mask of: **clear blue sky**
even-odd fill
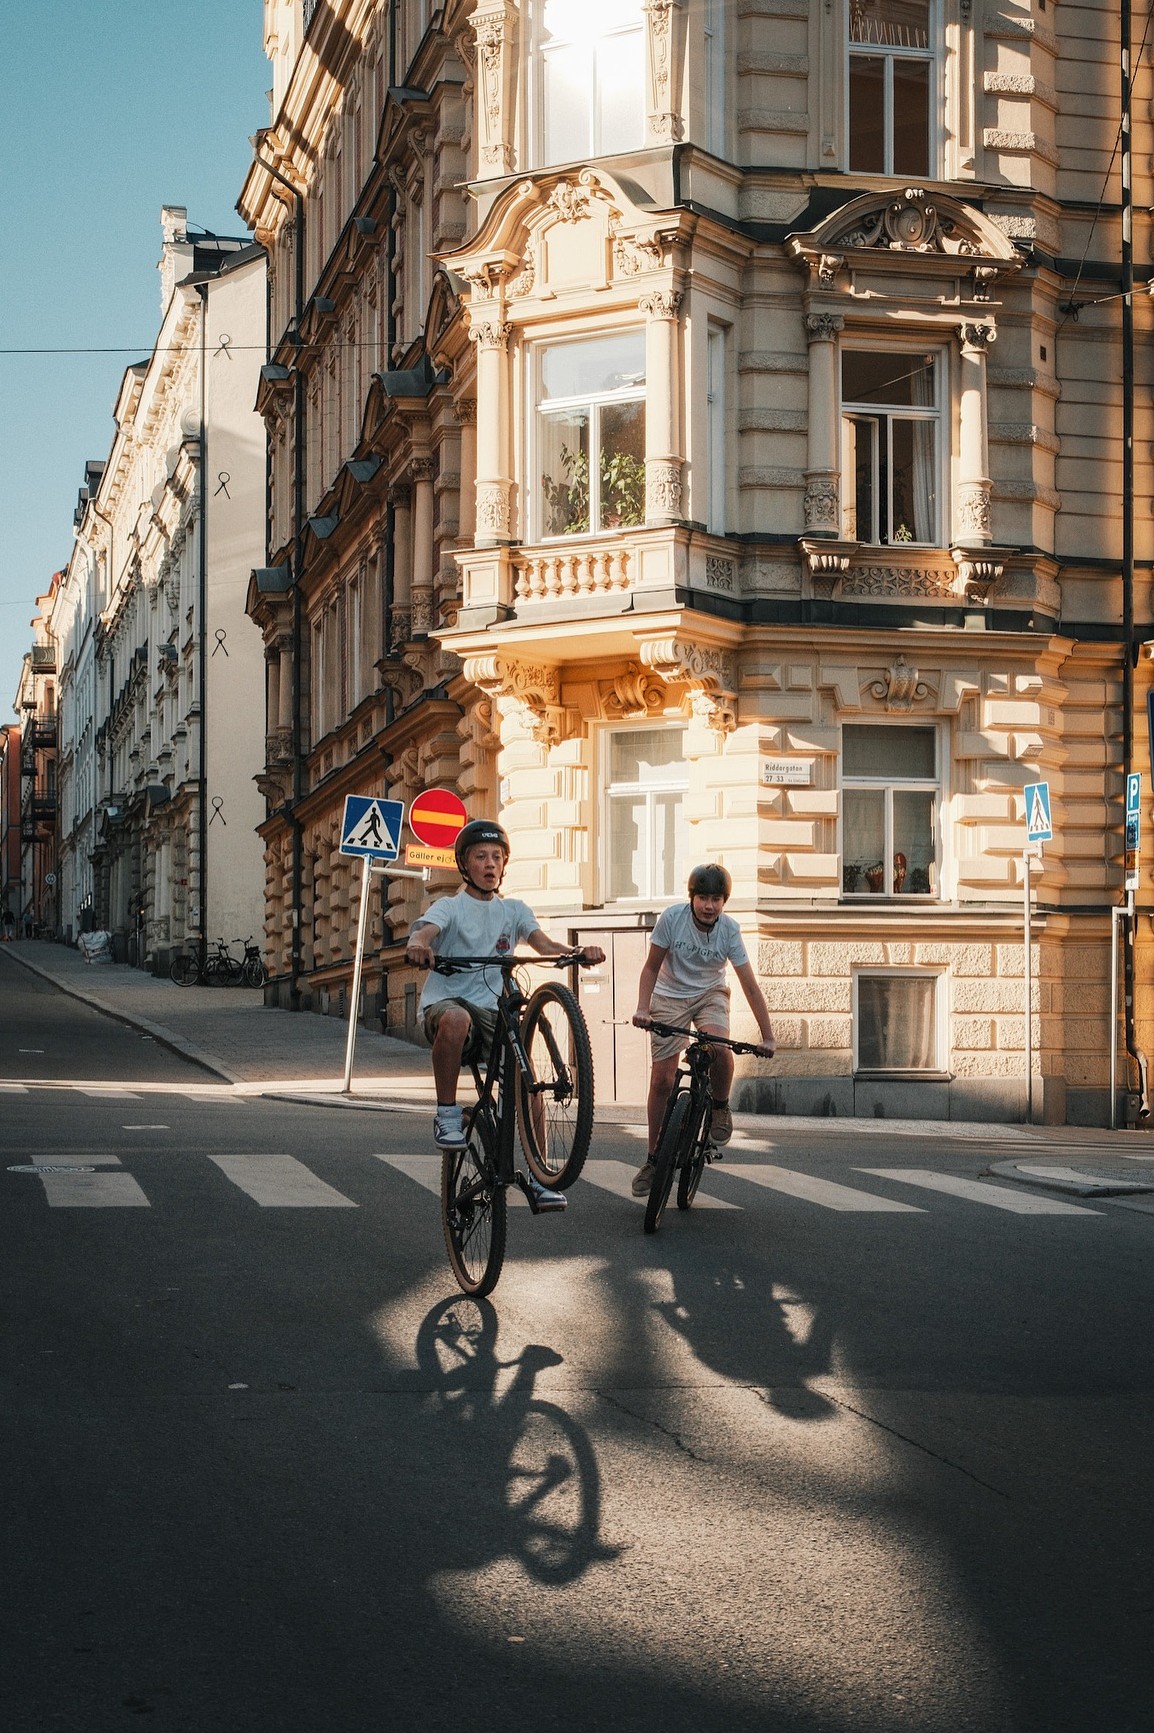
[[[113,434],[112,408],[125,367],[150,354],[160,325],[160,206],[184,205],[192,223],[222,234],[246,234],[234,207],[251,157],[250,135],[267,122],[271,69],[262,52],[262,0],[113,0],[7,0],[0,17],[0,52],[5,74],[0,109],[4,170],[0,185],[0,350],[120,350],[116,353],[0,354],[0,722],[13,720],[13,700],[36,597],[70,556],[74,507],[86,460],[106,458]]]

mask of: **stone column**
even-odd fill
[[[410,490],[407,485],[396,485],[389,489],[388,499],[394,510],[393,539],[394,548],[393,567],[393,593],[388,635],[390,649],[407,642],[411,634],[412,528]]]
[[[480,319],[470,327],[470,339],[477,344],[477,413],[476,546],[481,547],[505,546],[511,538],[510,387],[508,345],[511,327],[498,319]]]
[[[280,725],[280,705],[281,667],[279,646],[275,641],[265,645],[265,655],[267,682],[266,687],[266,737],[274,732]]]
[[[959,328],[961,352],[959,419],[959,476],[955,543],[962,547],[989,545],[992,540],[991,511],[991,481],[989,474],[986,404],[986,361],[988,346],[997,338],[993,322],[963,322]]]
[[[662,290],[641,297],[640,308],[646,315],[646,524],[669,524],[681,521],[683,455],[680,448],[680,343],[679,310],[683,296],[678,291]]]
[[[644,9],[646,24],[647,105],[647,145],[679,142],[685,134],[681,109],[681,53],[683,33],[680,0],[649,0]]]
[[[807,314],[805,323],[808,346],[808,457],[804,505],[806,534],[838,538],[841,533],[840,508],[840,438],[837,340],[845,322],[839,314]]]
[[[477,404],[475,399],[465,398],[457,401],[453,408],[460,428],[459,491],[459,536],[462,541],[470,541],[474,536],[476,527],[475,490],[477,459]]]
[[[434,537],[433,486],[434,460],[426,455],[412,460],[408,468],[413,481],[412,544],[411,631],[413,637],[427,635],[432,625]]]
[[[276,714],[276,724],[278,731],[292,731],[293,722],[293,633],[279,633],[276,641],[279,663],[277,686],[278,696],[278,706]]]

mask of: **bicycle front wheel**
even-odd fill
[[[467,1147],[443,1152],[441,1194],[444,1237],[453,1274],[463,1292],[477,1298],[490,1293],[497,1283],[503,1263],[506,1242],[507,1202],[505,1190],[497,1181],[492,1160],[485,1146],[491,1141],[491,1127],[484,1134],[476,1125],[470,1131]]]
[[[252,988],[262,988],[266,984],[267,974],[263,961],[258,958],[245,960],[243,967],[243,981],[246,986]]]
[[[529,1075],[519,1075],[516,1103],[520,1139],[528,1168],[539,1184],[564,1190],[578,1178],[587,1156],[593,1123],[593,1066],[587,1026],[575,995],[563,984],[549,981],[538,988],[528,1000],[522,1027],[522,1041],[529,1064]]]
[[[672,1100],[655,1157],[655,1172],[648,1196],[643,1230],[648,1234],[655,1233],[662,1220],[682,1152],[691,1134],[691,1102],[688,1092],[680,1092]]]
[[[703,1127],[694,1127],[694,1135],[679,1168],[677,1194],[677,1208],[682,1211],[688,1210],[694,1201],[706,1164],[707,1137],[703,1133]]]
[[[197,957],[190,953],[183,953],[175,957],[170,967],[170,977],[174,983],[180,986],[190,986],[199,979],[199,966]]]

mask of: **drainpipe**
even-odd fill
[[[89,500],[88,504],[95,516],[107,526],[109,537],[107,572],[109,599],[114,581],[114,520],[97,506],[94,500]],[[110,904],[110,873],[106,862],[101,871],[101,885],[96,917],[107,931],[111,915]],[[107,752],[106,775],[107,781],[106,798],[110,805],[114,789],[114,780],[111,747]],[[112,703],[111,681],[109,681],[109,713]],[[98,671],[94,652],[94,673]],[[96,877],[94,873],[93,878],[94,892],[96,887]],[[105,613],[103,607],[99,614]]]
[[[1120,15],[1121,37],[1121,220],[1123,401],[1122,600],[1123,706],[1122,729],[1123,791],[1133,768],[1133,715],[1135,651],[1134,632],[1134,356],[1132,204],[1132,71],[1131,66],[1132,0],[1121,0]],[[1147,1055],[1137,1046],[1134,1011],[1134,958],[1136,922],[1133,893],[1128,891],[1125,921],[1123,984],[1126,1050],[1137,1069],[1139,1084],[1138,1119],[1149,1120],[1151,1112]]]
[[[303,971],[302,922],[303,878],[303,829],[297,811],[303,792],[301,695],[303,683],[303,606],[301,590],[304,530],[306,407],[304,377],[298,361],[294,366],[293,569],[292,602],[292,657],[293,679],[292,725],[292,793],[285,812],[292,837],[291,885],[292,921],[289,1009],[301,1010],[300,978]],[[294,327],[299,337],[305,302],[305,204],[303,195],[284,174],[265,159],[257,148],[254,152],[256,163],[292,196],[295,206],[294,290]],[[259,145],[260,133],[254,142]]]
[[[208,298],[208,284],[196,284],[201,306],[200,363],[198,546],[198,597],[199,631],[197,654],[199,701],[198,830],[200,935],[199,954],[202,968],[207,957],[208,899],[207,690],[207,626],[208,526],[206,392]]]

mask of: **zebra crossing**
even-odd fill
[[[728,1160],[712,1168],[694,1203],[695,1211],[738,1211],[765,1208],[768,1194],[791,1205],[841,1214],[908,1216],[931,1214],[934,1201],[1005,1212],[1018,1217],[1101,1218],[1108,1211],[998,1182],[923,1168],[853,1168],[846,1177],[862,1175],[862,1185],[852,1185],[771,1163]],[[237,1190],[262,1209],[358,1209],[372,1200],[347,1195],[314,1172],[305,1162],[285,1152],[204,1150],[197,1153]],[[47,1157],[9,1165],[4,1176],[29,1175],[39,1182],[47,1205],[52,1209],[154,1207],[144,1185],[114,1154]],[[416,1153],[371,1152],[371,1158],[405,1184],[413,1184],[439,1198],[442,1161],[435,1150]],[[575,1197],[587,1186],[637,1212],[638,1203],[629,1190],[636,1165],[625,1159],[589,1158]],[[528,1208],[520,1191],[511,1187],[508,1194],[511,1207]]]

